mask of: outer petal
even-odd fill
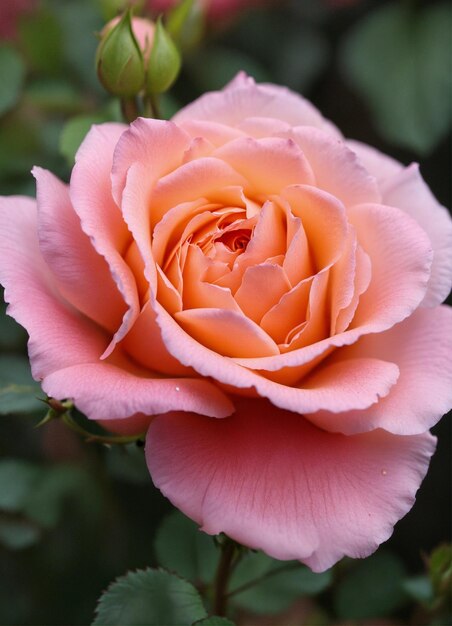
[[[71,175],[70,192],[72,204],[80,219],[83,231],[89,236],[96,251],[105,258],[118,288],[127,305],[127,310],[123,318],[121,326],[117,331],[104,356],[110,354],[116,345],[129,331],[139,312],[139,305],[137,289],[133,273],[123,258],[130,241],[130,235],[119,208],[112,196],[110,175],[115,145],[126,127],[118,124],[104,124],[97,126],[93,126],[77,152],[75,165]]]
[[[385,180],[381,185],[384,203],[403,209],[417,221],[429,237],[433,248],[433,260],[428,288],[423,304],[425,306],[435,306],[441,303],[448,295],[452,286],[452,221],[449,212],[439,204],[422,178],[417,164],[413,164],[394,176]]]
[[[90,418],[96,420],[125,420],[137,414],[150,416],[171,411],[191,411],[211,417],[225,417],[233,411],[233,405],[224,393],[207,380],[191,378],[147,378],[107,363],[96,363],[70,366],[46,377],[43,382],[43,389],[50,395],[59,399],[68,398],[73,399],[77,407]]]
[[[371,175],[372,174],[376,179],[378,183],[384,181],[387,177],[392,176],[403,170],[403,165],[394,159],[370,146],[360,142],[352,140],[347,140],[346,144],[358,157],[361,162]]]
[[[47,264],[51,269],[57,280],[60,291],[75,307],[111,332],[115,332],[120,325],[126,309],[126,305],[114,283],[108,266],[104,258],[96,253],[87,235],[81,230],[80,221],[71,204],[67,187],[52,174],[40,168],[34,168],[33,172],[37,181],[38,223],[40,249]]]
[[[37,213],[35,201],[25,197],[12,197],[0,199],[0,281],[5,287],[5,298],[10,304],[7,312],[26,328],[30,336],[28,345],[33,374],[36,379],[40,379],[58,369],[76,363],[86,363],[98,360],[108,342],[108,338],[96,325],[70,306],[61,296],[56,287],[54,279],[44,261],[38,247],[37,226]]]
[[[420,308],[409,318],[385,333],[368,335],[349,348],[344,348],[339,352],[342,358],[370,357],[382,359],[393,362],[399,367],[400,377],[387,396],[381,399],[368,409],[351,411],[343,415],[321,412],[309,416],[310,420],[322,428],[336,432],[351,434],[382,428],[394,434],[407,435],[420,434],[432,427],[452,406],[452,363],[450,357],[452,350],[452,308],[444,306],[433,309]]]
[[[299,95],[287,89],[275,85],[265,84],[258,85],[242,71],[224,90],[205,94],[176,114],[173,119],[177,123],[189,120],[200,120],[217,122],[235,127],[248,117],[259,117],[274,118],[287,122],[292,126],[303,125],[315,126],[326,130],[340,137],[339,131],[329,122],[324,118],[314,106]]]
[[[182,327],[156,303],[157,322],[161,328],[162,338],[168,351],[182,364],[193,367],[199,374],[210,377],[223,384],[241,390],[254,388],[258,395],[269,398],[276,406],[301,413],[310,413],[323,409],[335,412],[339,412],[357,408],[366,408],[388,393],[398,377],[398,368],[393,364],[376,359],[349,360],[319,368],[297,387],[291,387],[271,381],[256,373],[236,364],[233,359],[225,357],[200,343],[181,328]],[[227,328],[219,329],[225,332],[230,332],[231,324]],[[231,311],[224,311],[228,316]],[[214,340],[213,333],[209,340]],[[244,393],[254,393],[252,390]],[[207,326],[205,333],[209,331]]]
[[[393,526],[413,505],[415,494],[427,470],[429,459],[435,448],[435,439],[428,434],[401,438],[381,431],[349,437],[324,432],[311,425],[298,415],[276,409],[266,401],[240,399],[236,401],[237,413],[224,420],[209,420],[198,415],[177,413],[157,417],[149,427],[146,446],[148,466],[155,484],[182,511],[201,525],[208,534],[223,532],[245,545],[263,550],[277,559],[300,559],[316,571],[324,571],[343,556],[366,557],[392,534]]]

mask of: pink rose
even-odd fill
[[[394,523],[410,509],[436,443],[428,430],[452,404],[452,310],[440,305],[450,289],[452,274],[452,222],[421,178],[416,164],[407,168],[367,146],[344,140],[339,131],[302,97],[278,86],[257,84],[241,74],[221,92],[207,94],[178,113],[171,122],[140,118],[129,127],[118,124],[94,126],[80,147],[69,186],[37,167],[37,201],[21,197],[4,198],[0,204],[0,273],[11,315],[27,329],[33,374],[50,396],[72,399],[83,413],[119,433],[147,432],[146,455],[154,483],[178,507],[211,534],[223,531],[238,541],[280,559],[301,559],[317,572],[326,569],[343,556],[365,557],[390,536]]]

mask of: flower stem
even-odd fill
[[[230,576],[232,572],[232,568],[236,547],[235,542],[228,538],[225,539],[221,546],[221,555],[216,574],[214,586],[214,614],[220,616],[225,616],[227,607],[227,593]]]
[[[133,98],[122,98],[120,102],[121,104],[121,110],[124,120],[128,123],[132,123],[140,114],[137,99],[132,97]]]

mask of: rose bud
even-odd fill
[[[154,41],[146,73],[146,92],[150,94],[166,92],[174,82],[179,74],[181,63],[180,55],[171,37],[165,28],[160,18],[159,18],[156,25]]]
[[[130,97],[139,93],[143,87],[145,75],[144,55],[140,45],[134,32],[136,26],[132,27],[131,12],[127,11],[114,25],[108,24],[104,31],[96,56],[96,63],[98,76],[105,89],[114,95],[122,97]],[[150,45],[152,28],[150,28],[148,37],[145,41],[145,46]]]

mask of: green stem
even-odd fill
[[[226,615],[228,593],[227,590],[229,581],[232,570],[233,561],[236,547],[234,542],[227,537],[221,547],[222,550],[216,574],[214,586],[214,605],[213,609],[215,615],[222,616]]]
[[[132,122],[140,116],[140,111],[138,106],[138,102],[136,98],[122,98],[120,102],[121,102],[121,111],[125,121],[128,123]]]
[[[265,580],[283,571],[289,571],[300,567],[300,563],[291,563],[274,569],[267,572],[259,577],[240,586],[227,593],[226,597],[228,599],[251,588],[256,585]]]
[[[67,411],[60,416],[62,420],[70,429],[86,438],[86,442],[97,442],[107,444],[127,444],[136,442],[144,438],[144,435],[135,436],[105,435],[99,435],[90,433],[77,423]]]
[[[158,99],[156,94],[150,94],[145,97],[144,104],[144,113],[146,117],[157,119],[161,119],[161,114]]]

